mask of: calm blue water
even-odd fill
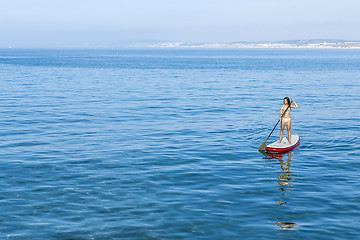
[[[360,93],[360,50],[162,50],[10,50],[0,50],[0,80],[2,92],[0,102],[0,239],[285,239],[358,239],[360,228]],[[301,136],[301,145],[289,154],[264,156],[256,150],[263,143],[278,119],[278,112],[285,95],[295,99],[299,106],[292,114],[292,133]],[[268,142],[275,141],[280,133],[278,128]]]

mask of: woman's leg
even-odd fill
[[[288,136],[289,144],[291,144],[291,120],[288,120],[287,124],[286,122]]]
[[[283,120],[281,120],[281,125],[280,136],[280,140],[277,142],[281,143],[284,129],[285,127],[285,121]]]

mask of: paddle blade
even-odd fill
[[[267,140],[259,147],[259,149],[257,150],[261,151],[265,151]]]

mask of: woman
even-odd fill
[[[293,98],[292,101],[294,104],[295,105],[291,105],[290,99],[287,97],[285,97],[283,101],[285,103],[281,106],[279,114],[279,118],[280,120],[282,116],[281,125],[280,136],[280,140],[277,142],[281,143],[284,129],[286,124],[288,134],[289,144],[291,144],[291,121],[290,114],[291,108],[298,108],[298,106],[294,100]]]

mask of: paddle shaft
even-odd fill
[[[290,103],[288,107],[286,109],[282,114],[281,117],[276,124],[269,135],[266,140],[267,141],[273,132],[280,121],[283,117],[283,116],[287,110],[290,106],[291,104],[291,100]]]

